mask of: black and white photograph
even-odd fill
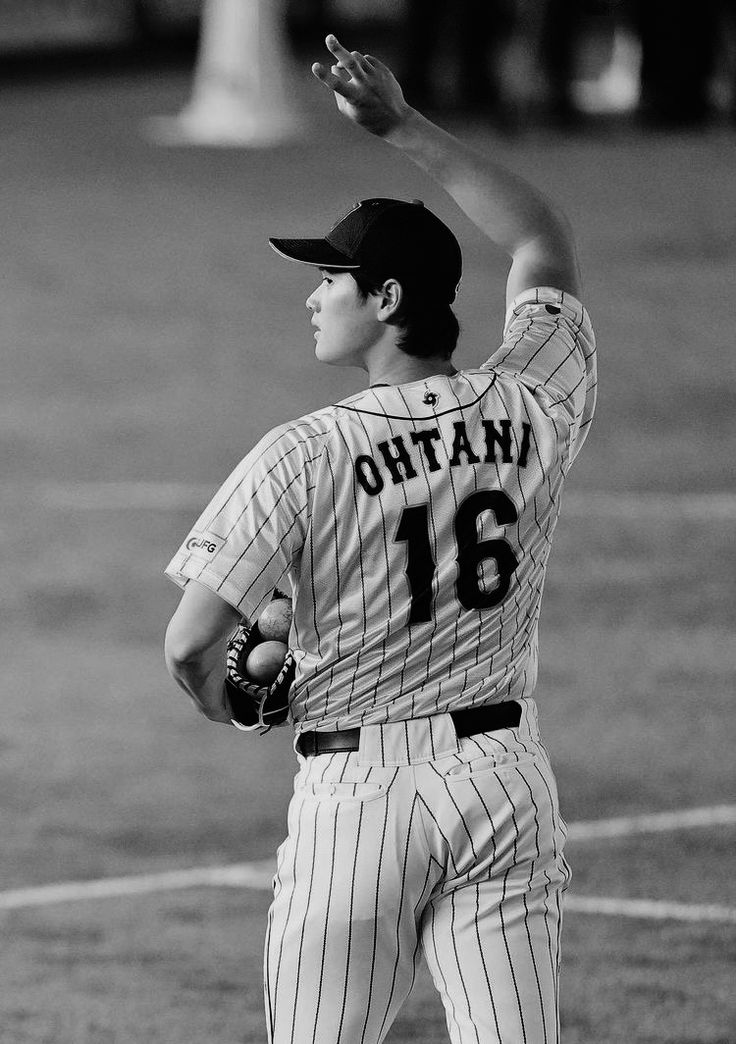
[[[0,1041],[24,1044],[736,1044],[736,550],[736,8],[730,0],[452,0],[1,0],[0,10],[0,159],[5,350],[0,408],[4,505],[0,520],[4,722],[0,737],[3,844],[0,850]]]

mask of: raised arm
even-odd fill
[[[512,261],[507,283],[507,305],[520,292],[533,286],[550,286],[580,296],[580,279],[573,238],[567,219],[531,184],[488,157],[474,150],[432,123],[405,101],[401,87],[388,67],[374,57],[345,49],[334,36],[326,37],[326,46],[335,60],[330,67],[319,62],[312,66],[313,74],[334,92],[339,110],[350,120],[400,149],[440,184],[482,232],[510,255]]]

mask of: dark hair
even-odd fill
[[[459,323],[449,304],[436,302],[412,288],[407,288],[402,285],[403,295],[401,306],[393,321],[402,330],[396,345],[407,354],[416,357],[439,357],[449,359],[456,348],[459,335]],[[357,285],[360,296],[364,301],[371,294],[378,292],[383,286],[384,280],[380,280],[362,270],[349,270]]]

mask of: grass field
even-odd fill
[[[0,875],[4,889],[270,859],[282,836],[294,765],[286,730],[258,739],[206,723],[177,692],[163,670],[160,642],[178,593],[160,573],[198,510],[198,496],[117,504],[94,493],[106,482],[213,489],[266,428],[356,390],[361,375],[318,368],[303,307],[311,276],[279,261],[265,245],[268,234],[318,232],[353,200],[369,195],[421,196],[458,229],[466,251],[460,363],[477,363],[499,339],[505,265],[443,195],[395,153],[346,129],[316,97],[310,139],[264,152],[161,150],[139,133],[145,116],[176,110],[186,95],[187,77],[171,73],[7,86],[2,107],[3,328],[6,345],[0,423],[4,490],[0,537],[4,726],[0,739],[3,828]],[[609,128],[581,138],[541,132],[511,141],[460,125],[457,130],[527,173],[563,203],[575,224],[600,349],[601,397],[597,424],[570,478],[543,610],[538,702],[568,821],[734,803],[734,574],[736,355],[733,348],[736,175],[734,136],[725,130],[677,138]],[[259,955],[269,895],[259,889],[197,888],[133,897],[72,902],[3,912],[0,1037],[9,1044],[252,1044],[264,1040]],[[565,1044],[735,1044],[735,924],[609,917],[568,913],[562,1007]],[[574,894],[736,906],[733,826],[570,842]],[[439,1004],[423,976],[389,1038],[392,1044],[446,1041]]]

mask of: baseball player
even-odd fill
[[[451,358],[459,330],[451,307],[461,279],[461,249],[449,228],[419,202],[374,198],[361,201],[322,238],[272,238],[276,252],[315,271],[317,284],[306,301],[321,362],[363,367],[368,387],[348,399],[271,430],[239,464],[201,516],[166,571],[185,590],[167,631],[166,657],[172,675],[211,720],[229,723],[234,716],[223,686],[227,637],[243,618],[255,621],[277,588],[291,594],[294,614],[288,643],[296,665],[289,703],[299,767],[288,815],[288,836],[279,849],[265,953],[265,995],[269,1042],[280,1044],[372,1044],[383,1040],[411,986],[422,953],[444,1004],[452,1044],[552,1044],[559,1039],[558,994],[562,897],[569,879],[554,777],[539,733],[534,699],[540,600],[565,477],[587,434],[595,399],[595,349],[590,320],[582,304],[573,242],[565,219],[528,183],[433,125],[407,103],[388,67],[327,37],[330,62],[311,67],[345,117],[394,146],[435,178],[476,225],[511,256],[503,343],[479,369],[456,370]]]

